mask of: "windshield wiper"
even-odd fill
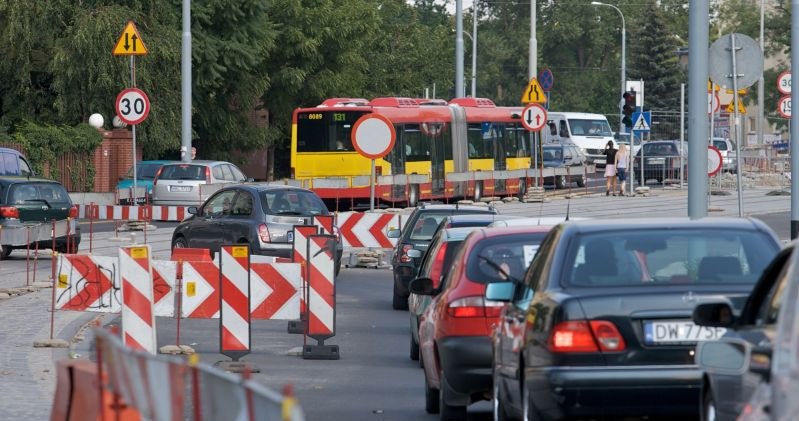
[[[486,262],[489,266],[498,271],[499,275],[504,275],[508,281],[515,283],[521,283],[518,279],[506,272],[505,269],[490,259],[482,255],[478,255],[478,259],[479,258]]]
[[[275,212],[274,215],[288,215],[297,216],[304,215],[300,212],[294,211],[278,211],[280,212]]]
[[[52,206],[47,200],[43,199],[26,199],[23,201],[28,202],[32,202],[30,201],[37,202],[41,202],[45,203],[48,207],[52,207]]]

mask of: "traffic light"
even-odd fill
[[[632,115],[636,108],[636,99],[634,91],[630,91],[623,94],[623,102],[622,113],[623,115],[622,122],[626,127],[630,128],[633,126]]]

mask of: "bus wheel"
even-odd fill
[[[483,189],[483,181],[481,180],[476,180],[475,182],[474,189],[474,193],[473,200],[476,202],[480,201],[482,197]]]
[[[410,207],[414,207],[418,206],[419,198],[419,185],[417,184],[411,184],[409,188],[408,205]]]
[[[526,178],[520,178],[519,181],[519,189],[517,193],[517,196],[520,201],[523,200],[526,193],[527,187]]]

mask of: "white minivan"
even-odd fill
[[[574,112],[548,112],[548,126],[543,129],[543,138],[545,143],[572,143],[578,146],[586,156],[589,163],[601,166],[605,165],[604,149],[608,141],[614,141],[613,133],[606,117],[601,114]]]

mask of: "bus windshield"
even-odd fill
[[[356,151],[351,142],[351,131],[354,124],[366,111],[338,111],[321,110],[297,113],[297,152],[337,152]]]

